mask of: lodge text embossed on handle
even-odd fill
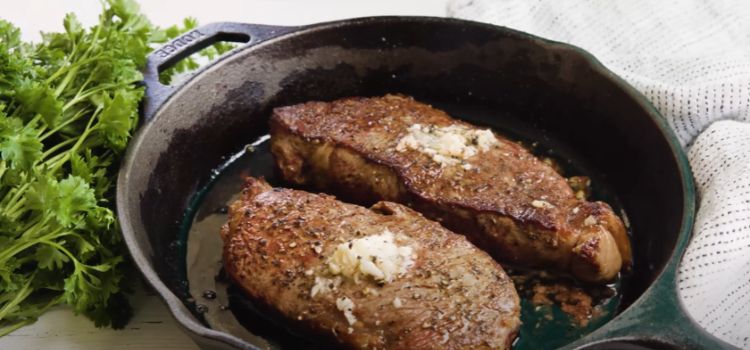
[[[180,48],[196,40],[201,37],[205,36],[205,34],[196,29],[195,29],[173,40],[169,43],[163,46],[155,52],[159,58],[165,58],[176,52]]]

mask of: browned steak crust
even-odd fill
[[[468,158],[459,165],[449,166],[441,165],[430,156],[416,149],[396,150],[411,125],[417,124],[441,127],[456,125],[475,128],[469,124],[453,119],[445,113],[405,96],[387,95],[374,98],[350,98],[329,102],[311,102],[275,109],[271,121],[272,149],[279,169],[287,180],[301,184],[311,184],[322,190],[332,192],[346,199],[366,203],[383,200],[403,203],[459,232],[503,262],[524,267],[545,268],[570,272],[579,279],[590,282],[604,282],[615,278],[623,265],[629,264],[631,257],[629,240],[622,222],[606,203],[578,200],[565,179],[518,144],[496,134],[497,144],[485,151]]]
[[[340,202],[331,196],[286,189],[272,189],[265,181],[250,178],[239,199],[230,206],[229,221],[222,229],[225,270],[232,280],[242,288],[249,298],[280,315],[295,329],[331,339],[348,348],[365,349],[508,349],[519,328],[519,299],[511,281],[500,266],[488,255],[475,247],[462,236],[451,232],[410,209],[397,203],[379,202],[370,209]],[[358,284],[345,278],[334,290],[312,296],[315,279],[330,273],[326,264],[338,246],[359,238],[380,234],[385,229],[403,236],[404,243],[413,248],[414,263],[404,275],[385,283],[361,277]],[[337,299],[349,298],[354,306],[351,311],[356,320],[353,324],[337,305]]]

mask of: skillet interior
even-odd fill
[[[149,263],[169,290],[183,300],[187,297],[180,279],[177,240],[183,213],[192,194],[208,181],[212,170],[224,161],[221,157],[234,153],[265,132],[271,107],[313,100],[326,100],[355,95],[373,96],[398,91],[434,103],[458,117],[477,115],[476,111],[484,111],[483,123],[527,129],[562,144],[581,157],[613,187],[628,214],[634,232],[633,243],[635,257],[634,278],[622,289],[624,308],[638,298],[662,270],[676,245],[685,212],[680,167],[671,147],[655,123],[657,115],[612,80],[612,75],[595,67],[577,50],[492,26],[455,20],[414,18],[379,18],[318,25],[247,48],[221,61],[194,77],[159,110],[155,119],[144,125],[134,141],[118,189],[118,207],[125,231],[133,231],[130,244],[143,250]],[[197,325],[188,312],[181,312],[181,322]],[[167,300],[175,309],[186,310],[175,300]],[[210,337],[222,338],[206,330]]]

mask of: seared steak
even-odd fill
[[[332,102],[311,102],[275,109],[271,121],[272,149],[277,165],[286,180],[300,184],[309,184],[349,200],[365,204],[380,200],[403,203],[457,232],[465,234],[471,241],[504,263],[516,266],[567,271],[580,280],[597,283],[611,281],[631,259],[630,244],[623,223],[606,203],[580,200],[563,177],[518,144],[490,131],[453,119],[444,112],[405,96],[387,95],[374,98],[348,98]]]
[[[464,236],[453,233],[405,206],[389,202],[380,202],[369,208],[341,202],[331,196],[287,189],[271,188],[265,181],[249,178],[240,198],[230,206],[229,221],[222,229],[225,271],[253,302],[283,319],[299,332],[321,336],[352,349],[508,349],[519,329],[519,298],[509,277],[491,257],[468,242]]]

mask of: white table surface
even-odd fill
[[[156,24],[162,26],[180,23],[184,17],[194,17],[204,24],[216,21],[232,21],[267,24],[290,25],[312,23],[344,18],[378,15],[419,15],[444,16],[446,0],[218,0],[203,1],[177,0],[141,0],[142,11]],[[180,329],[157,297],[146,292],[139,281],[134,281],[138,286],[138,292],[132,300],[136,315],[124,330],[99,329],[82,316],[75,316],[69,309],[62,307],[51,310],[32,325],[20,329],[0,339],[0,349],[28,350],[45,349],[105,349],[109,350],[130,349],[198,349]],[[20,27],[26,40],[39,40],[39,31],[62,31],[62,20],[65,13],[73,11],[86,26],[95,23],[100,10],[99,2],[95,0],[0,0],[0,18],[7,20]]]

